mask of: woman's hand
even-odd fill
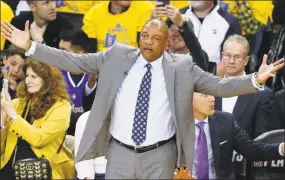
[[[8,116],[9,117],[15,116],[16,114],[16,112],[14,108],[13,103],[10,96],[8,92],[2,91],[1,94],[1,114],[3,110]],[[1,119],[2,121],[2,118]]]

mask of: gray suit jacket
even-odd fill
[[[86,73],[95,74],[100,73],[95,100],[93,104],[76,158],[76,162],[86,160],[105,155],[110,136],[109,131],[111,106],[114,104],[114,100],[121,83],[136,60],[140,53],[139,49],[119,43],[117,43],[107,50],[103,52],[92,54],[82,54],[84,55],[73,54],[40,44],[37,44],[33,58],[41,62],[50,64],[58,68],[75,73]],[[175,123],[177,133],[176,134],[178,153],[178,157],[177,166],[183,165],[192,168],[195,140],[195,130],[193,116],[192,96],[194,91],[200,92],[218,97],[229,97],[256,92],[251,79],[251,75],[228,79],[217,77],[200,69],[192,60],[189,55],[178,55],[170,54],[165,52],[163,56],[163,67],[165,78],[166,88],[173,120]]]

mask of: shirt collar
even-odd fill
[[[150,63],[151,65],[154,70],[160,70],[158,69],[162,67],[163,54],[162,56],[158,58],[158,59]],[[143,54],[140,54],[138,60],[138,64],[139,68],[144,68],[146,64],[148,64],[149,62],[146,60],[145,59],[142,55]]]
[[[195,119],[195,125],[200,122],[206,122],[204,123],[208,124],[208,117],[207,117],[203,120],[199,120]]]

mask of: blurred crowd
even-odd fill
[[[57,0],[53,1],[45,0],[40,1],[26,0],[1,0],[1,22],[7,21],[20,30],[25,30],[25,25],[28,20],[31,40],[59,49],[78,54],[102,52],[118,42],[137,47],[143,26],[151,18],[161,18],[167,23],[170,42],[168,52],[176,54],[189,54],[193,57],[193,61],[203,70],[221,77],[240,77],[257,71],[265,57],[267,63],[273,63],[285,56],[285,0],[248,1],[244,0],[171,1],[164,1],[174,14],[170,15],[164,14],[166,6],[155,1],[77,1]],[[57,69],[40,63],[26,56],[25,52],[1,37],[1,77],[9,80],[9,93],[13,101],[16,112],[22,115],[22,120],[6,126],[10,126],[11,131],[1,134],[1,152],[0,177],[9,176],[6,172],[11,171],[13,155],[15,160],[27,157],[39,157],[43,155],[52,162],[53,178],[58,179],[85,178],[86,166],[74,166],[74,159],[96,94],[97,80],[100,75],[80,74]],[[264,91],[228,98],[208,97],[193,98],[200,106],[207,101],[212,103],[215,110],[231,113],[239,126],[247,132],[248,136],[252,139],[272,130],[285,129],[284,94],[285,72],[284,68],[266,83]],[[107,160],[102,156],[89,162],[95,167],[89,171],[90,177],[103,178],[105,172]],[[179,25],[181,18],[190,20],[187,28],[181,31]],[[17,140],[19,149],[17,155],[14,150]],[[63,140],[64,143],[60,152],[56,151]],[[52,161],[53,157],[57,152],[59,157]]]

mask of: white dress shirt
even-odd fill
[[[105,158],[105,156],[103,156],[93,159],[81,161],[76,163],[75,166],[77,172],[77,176],[79,179],[83,179],[87,177],[90,178],[94,179],[95,177],[95,173],[101,174],[105,174],[107,161]],[[74,151],[76,156],[78,150],[81,139],[87,122],[90,112],[91,111],[87,111],[80,116],[76,124],[75,135],[75,146]]]
[[[110,133],[114,138],[120,141],[125,144],[129,145],[136,146],[132,139],[131,140],[133,126],[135,109],[139,90],[143,77],[148,69],[144,66],[148,63],[141,54],[137,60],[132,67],[123,81],[117,92],[112,110],[111,118]],[[152,77],[148,117],[147,121],[146,140],[140,146],[146,146],[154,144],[160,141],[166,140],[172,137],[176,132],[174,123],[171,117],[172,116],[167,95],[167,94],[162,63],[163,56],[158,59],[150,63],[152,67],[151,69]]]
[[[216,172],[214,164],[213,149],[212,151],[211,139],[209,125],[208,120],[208,116],[206,119],[202,120],[204,123],[205,121],[204,130],[206,136],[208,151],[208,155],[209,173],[209,179],[216,179]],[[200,122],[201,122],[201,120],[196,120],[195,118],[195,137],[196,135],[195,142],[195,146],[194,161],[192,171],[192,175],[193,177],[197,177],[197,169],[196,171],[197,163],[198,163],[197,160],[196,153],[197,141],[200,131],[201,130],[197,127],[197,123]]]
[[[222,98],[222,111],[227,112],[232,114],[237,100],[238,98],[238,96],[233,96],[235,97],[226,98]]]
[[[237,100],[238,98],[238,96],[234,96],[232,97],[226,98],[222,98],[222,111],[227,112],[232,114]],[[242,76],[246,75],[245,71]]]

